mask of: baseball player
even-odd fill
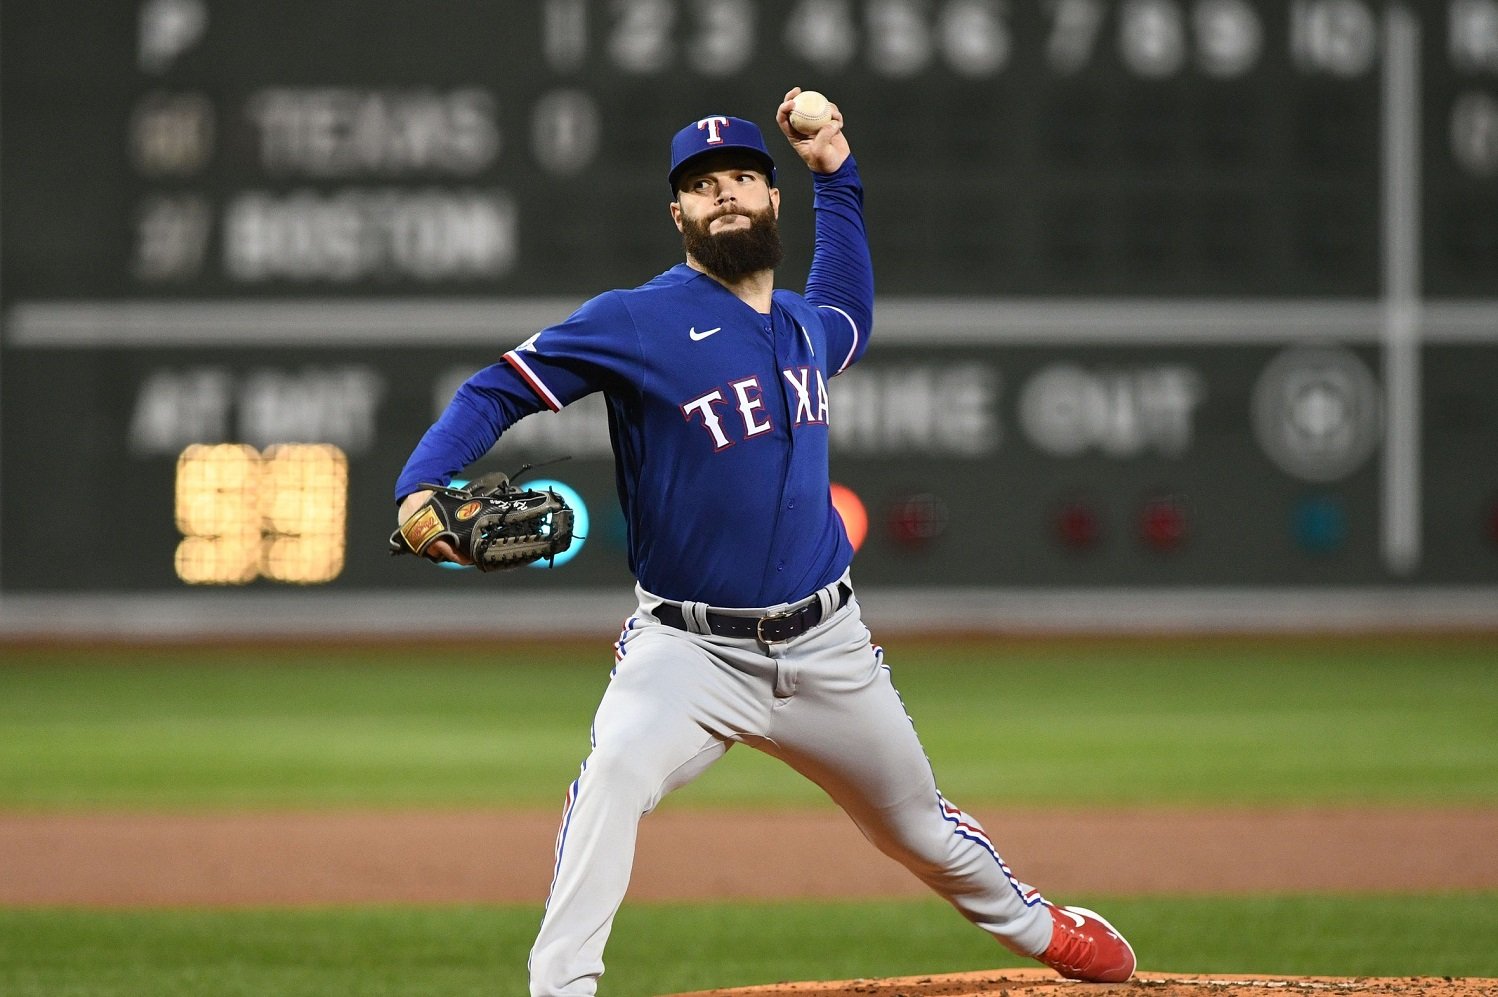
[[[857,362],[868,346],[873,314],[873,277],[862,210],[863,190],[838,109],[814,136],[797,133],[788,117],[800,88],[789,91],[775,113],[780,130],[813,176],[816,247],[804,295],[773,286],[781,254],[776,166],[757,126],[743,118],[714,114],[689,123],[670,145],[670,215],[683,238],[686,260],[635,289],[604,292],[470,378],[412,453],[395,489],[403,520],[429,496],[421,482],[444,483],[487,452],[508,426],[529,413],[565,406],[595,391],[605,395],[638,605],[617,639],[615,668],[594,720],[590,753],[566,795],[548,904],[528,965],[532,997],[596,994],[607,936],[629,881],[639,820],[673,790],[686,785],[739,743],[767,752],[825,789],[867,837],[1003,945],[1080,981],[1124,981],[1136,968],[1133,950],[1105,919],[1086,909],[1054,906],[1012,874],[978,821],[945,799],[860,611],[849,570],[853,552],[829,496],[827,381]],[[450,545],[439,542],[428,554],[435,559],[464,560]]]

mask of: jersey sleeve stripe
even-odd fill
[[[848,321],[853,333],[852,344],[843,362],[833,374],[835,375],[845,370],[857,354],[860,338],[860,334],[857,324],[849,314],[842,309],[832,305],[819,305],[818,307],[834,311],[841,315]]]
[[[553,393],[529,367],[516,351],[512,350],[504,354],[504,358],[517,372],[544,403],[553,411],[559,411],[563,406]]]

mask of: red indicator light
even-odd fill
[[[892,537],[901,546],[912,549],[922,547],[939,537],[946,529],[949,517],[947,505],[942,499],[932,493],[920,493],[895,501],[890,508],[887,523]]]
[[[1183,506],[1177,499],[1170,497],[1161,497],[1147,501],[1141,511],[1139,522],[1140,538],[1145,545],[1160,552],[1173,552],[1186,540],[1188,526],[1186,512]]]
[[[1091,503],[1079,500],[1064,502],[1055,516],[1054,526],[1058,539],[1065,548],[1078,551],[1092,549],[1100,542],[1102,532],[1101,519]]]

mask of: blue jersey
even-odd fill
[[[837,579],[848,567],[853,552],[829,495],[828,380],[854,363],[867,347],[872,316],[873,283],[856,165],[850,157],[836,173],[814,176],[817,241],[805,295],[776,289],[769,315],[758,312],[712,278],[681,263],[636,289],[610,291],[590,300],[564,321],[541,331],[469,380],[416,448],[397,482],[398,499],[425,482],[443,482],[484,454],[515,419],[544,408],[555,410],[598,390],[606,396],[618,494],[627,525],[630,568],[645,590],[666,598],[729,607],[767,606],[800,599]]]

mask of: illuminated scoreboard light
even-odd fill
[[[243,585],[260,578],[286,583],[313,584],[329,582],[338,576],[344,564],[348,482],[347,458],[338,448],[323,444],[280,444],[261,451],[244,444],[192,445],[178,457],[176,481],[176,525],[183,537],[174,555],[178,577],[189,584]]]
[[[177,573],[185,582],[196,584],[245,584],[257,578],[260,572],[262,542],[261,483],[261,456],[253,448],[237,445],[193,446],[184,451],[178,463],[176,495],[176,524],[184,538],[176,550]]]
[[[855,552],[861,548],[869,530],[869,517],[865,504],[855,490],[841,483],[833,482],[830,489],[832,502],[835,510],[842,522],[850,544]]]

